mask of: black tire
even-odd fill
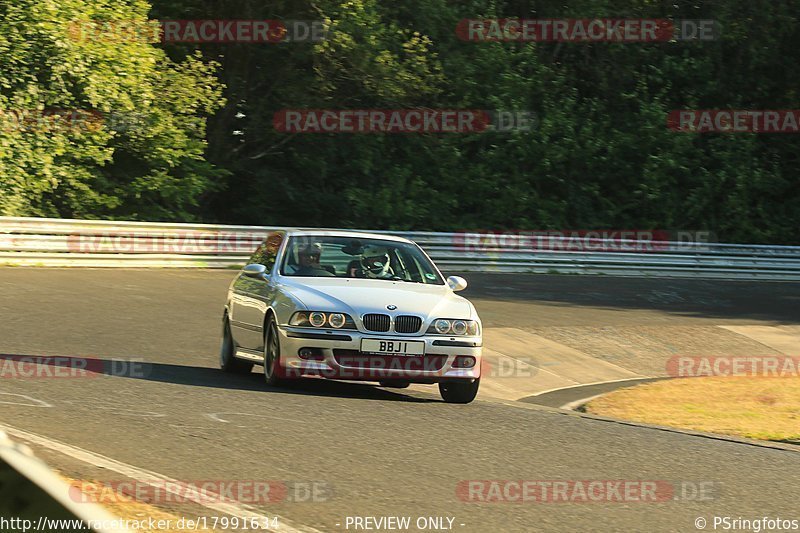
[[[402,381],[398,380],[398,381],[385,380],[379,382],[380,386],[390,388],[407,388],[410,386],[410,382],[406,381]]]
[[[264,370],[265,382],[270,386],[279,386],[285,382],[280,364],[280,346],[278,330],[273,317],[270,317],[265,328],[264,357]]]
[[[447,381],[439,383],[439,387],[440,393],[444,401],[448,403],[466,404],[472,402],[477,395],[480,382],[480,378],[472,382],[464,381]]]
[[[222,338],[221,342],[219,363],[222,370],[229,373],[240,374],[246,374],[251,372],[253,364],[235,357],[235,343],[231,334],[229,321],[227,315],[223,318],[222,333]]]

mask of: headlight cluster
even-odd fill
[[[442,319],[440,318],[433,321],[427,332],[429,334],[448,335],[461,336],[466,335],[473,336],[477,335],[479,330],[477,322],[472,320],[450,319]]]
[[[314,327],[316,328],[329,327],[336,329],[356,329],[354,321],[349,315],[342,313],[335,313],[315,311],[301,311],[295,313],[289,321],[289,326]]]

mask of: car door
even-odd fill
[[[264,318],[269,305],[274,297],[275,287],[272,275],[281,246],[285,239],[285,231],[276,231],[268,234],[266,238],[251,257],[248,264],[262,264],[267,268],[264,277],[258,278],[253,278],[240,273],[233,286],[230,321],[232,332],[237,343],[240,347],[252,350],[260,350],[263,346],[263,332]]]

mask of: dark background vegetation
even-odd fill
[[[0,0],[0,109],[41,108],[87,109],[145,117],[121,131],[61,132],[45,135],[0,131],[0,214],[253,224],[433,230],[488,229],[707,229],[724,241],[798,244],[800,223],[797,134],[692,134],[669,131],[666,115],[672,109],[797,109],[800,74],[800,1],[790,0],[649,1],[645,0],[511,1],[466,0],[339,1],[165,0],[140,1],[62,0],[57,4],[28,0]],[[283,108],[419,108],[515,109],[535,112],[539,123],[530,131],[465,134],[284,134],[272,128],[272,113]],[[461,18],[510,17],[536,18],[638,17],[718,20],[722,33],[715,42],[607,43],[477,43],[458,40],[454,28]],[[70,21],[100,19],[127,20],[155,19],[321,19],[334,26],[329,39],[321,43],[163,45],[138,42],[75,41],[66,34]]]

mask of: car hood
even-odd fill
[[[410,314],[420,316],[424,319],[440,318],[472,318],[472,307],[466,299],[453,293],[449,286],[396,281],[374,280],[351,278],[317,278],[309,277],[295,278],[283,277],[281,281],[282,289],[296,298],[309,310],[346,312],[355,316],[371,313]],[[388,305],[395,305],[397,310],[387,311]]]

